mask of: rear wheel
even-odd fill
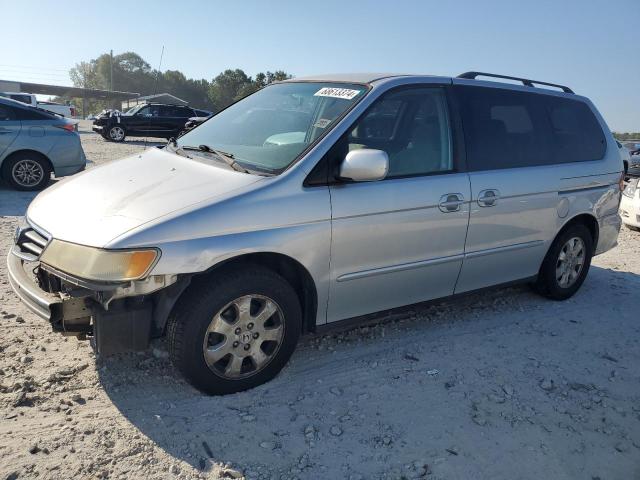
[[[36,191],[45,188],[49,182],[51,177],[51,168],[46,158],[35,152],[21,152],[7,158],[2,165],[2,176],[14,189],[25,191]]]
[[[539,293],[551,299],[562,300],[569,298],[578,290],[584,281],[589,269],[593,252],[593,241],[591,233],[587,227],[581,224],[574,224],[567,228],[557,236],[550,248],[541,267],[535,287]]]
[[[249,389],[269,381],[282,369],[295,349],[301,330],[301,308],[295,291],[283,278],[271,271],[259,266],[251,266],[237,271],[229,270],[212,278],[199,280],[180,300],[173,312],[168,325],[168,341],[171,360],[192,385],[208,394],[227,394]]]

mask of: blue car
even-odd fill
[[[46,111],[5,98],[0,98],[0,177],[15,189],[30,191],[44,189],[50,181],[52,172],[56,177],[68,176],[84,170],[87,162],[74,122]]]

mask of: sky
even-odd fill
[[[158,69],[162,45],[165,51],[161,68],[181,70],[187,77],[211,79],[226,68],[240,68],[251,75],[261,71],[282,69],[297,77],[319,73],[378,72],[416,73],[454,76],[473,69],[569,85],[576,92],[592,99],[613,131],[640,131],[640,0],[522,1],[340,0],[307,1],[303,0],[237,1],[146,0],[118,2],[115,9],[100,1],[1,0],[3,45],[0,49],[0,79],[71,85],[67,71],[82,60],[89,60],[113,49],[115,54],[133,50]]]

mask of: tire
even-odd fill
[[[27,191],[36,191],[44,189],[50,181],[51,177],[51,167],[47,159],[37,152],[19,152],[7,158],[2,165],[2,176],[8,184],[16,190]]]
[[[594,248],[591,233],[584,224],[575,224],[568,227],[557,236],[550,248],[541,266],[537,280],[534,285],[535,290],[545,297],[556,300],[565,300],[574,295],[586,278],[590,265]],[[578,251],[582,250],[582,257]]]
[[[246,266],[240,269],[228,269],[193,283],[178,302],[170,317],[167,328],[167,337],[170,357],[174,365],[193,386],[206,393],[214,395],[224,395],[253,388],[270,380],[277,375],[287,362],[294,351],[301,332],[302,314],[299,300],[292,286],[276,273],[260,266]],[[240,307],[249,314],[242,315]]]
[[[126,132],[123,126],[116,124],[109,127],[108,134],[108,140],[116,142],[123,142],[126,137]]]

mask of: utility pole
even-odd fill
[[[113,91],[113,50],[110,50],[110,90]]]

